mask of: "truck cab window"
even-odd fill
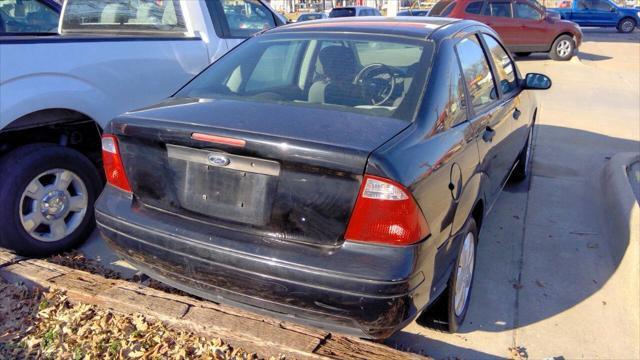
[[[62,28],[63,32],[78,32],[87,31],[94,32],[98,31],[128,33],[152,34],[167,33],[173,34],[187,32],[179,1],[175,0],[140,0],[136,1],[120,0],[67,0],[66,10],[64,15]]]
[[[4,25],[0,27],[0,32],[13,33],[53,33],[57,32],[58,20],[59,17],[56,11],[37,0],[0,0],[0,23]]]
[[[221,0],[217,1],[207,1],[207,5],[213,17],[214,24],[218,23],[219,28],[221,24],[221,32],[220,36],[224,38],[246,38],[257,32],[269,29],[276,26],[275,18],[271,11],[258,0]]]

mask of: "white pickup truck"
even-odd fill
[[[63,6],[57,33],[25,36],[0,36],[0,245],[27,256],[44,256],[70,248],[86,238],[94,227],[93,204],[103,185],[101,166],[101,129],[118,114],[152,104],[170,96],[195,75],[253,33],[283,24],[285,20],[261,0],[66,0]],[[3,0],[1,10],[7,14],[30,7],[24,4],[39,0],[13,0]]]

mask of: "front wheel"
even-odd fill
[[[620,20],[616,28],[618,32],[625,33],[629,33],[633,32],[637,24],[635,20],[631,18],[625,18]]]
[[[560,61],[566,61],[570,60],[573,56],[576,49],[575,42],[571,36],[565,35],[559,36],[553,43],[549,55],[553,60]]]
[[[101,188],[102,182],[97,169],[85,156],[75,150],[52,144],[32,144],[17,148],[4,156],[0,162],[0,174],[11,174],[11,176],[0,179],[0,227],[0,245],[10,249],[23,256],[46,256],[66,250],[78,244],[88,236],[94,227],[93,205]]]

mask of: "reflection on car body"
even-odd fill
[[[529,171],[530,145],[538,105],[528,90],[551,86],[538,81],[525,82],[495,32],[480,23],[442,19],[413,18],[371,18],[305,22],[274,29],[252,38],[215,63],[165,102],[115,118],[103,138],[103,154],[108,185],[96,205],[96,217],[104,239],[122,256],[149,275],[198,296],[337,331],[372,338],[384,338],[405,326],[438,298],[445,299],[449,331],[457,331],[468,309],[479,228],[508,178],[523,180]]]

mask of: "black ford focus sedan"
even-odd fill
[[[270,30],[252,38],[224,56],[165,102],[120,116],[110,123],[103,138],[103,157],[108,184],[96,205],[96,217],[103,238],[125,259],[150,276],[197,296],[298,322],[368,338],[385,338],[405,326],[438,298],[448,303],[444,310],[450,332],[458,329],[468,308],[480,227],[507,180],[527,178],[537,103],[530,89],[548,89],[552,82],[541,73],[521,77],[514,62],[494,31],[476,22],[436,18],[367,18],[301,23]]]

